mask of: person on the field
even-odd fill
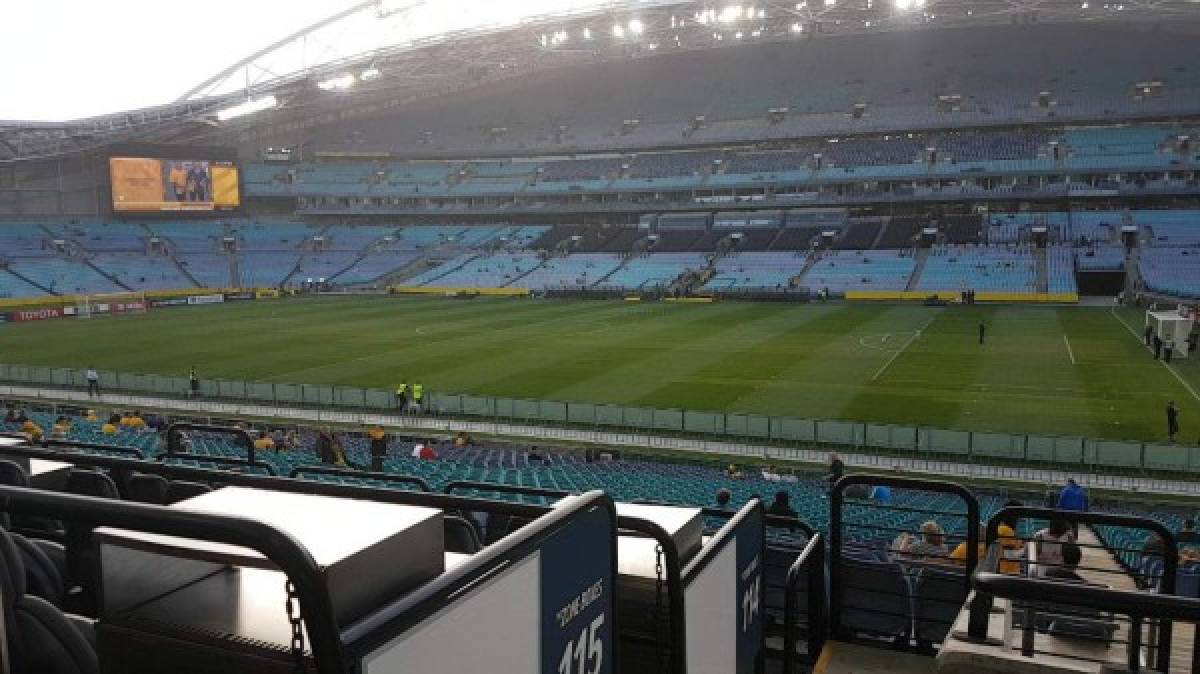
[[[189,395],[192,397],[199,397],[200,383],[196,368],[192,366],[189,373]]]
[[[1147,325],[1144,332],[1144,341],[1146,346],[1149,347],[1152,345],[1152,340],[1154,332],[1152,325]]]
[[[1179,411],[1173,400],[1168,402],[1166,410],[1168,436],[1170,442],[1175,442],[1175,437],[1179,431]]]
[[[1163,362],[1170,363],[1172,359],[1174,348],[1174,344],[1172,339],[1168,338],[1164,342],[1163,346],[1164,354]]]
[[[985,324],[981,321],[978,326],[979,344],[984,344],[985,340],[985,336],[986,328]]]
[[[1154,359],[1157,360],[1161,359],[1163,345],[1163,341],[1160,336],[1156,335],[1153,338]]]
[[[370,440],[370,453],[372,458],[371,469],[372,472],[383,472],[384,468],[384,461],[387,455],[388,447],[388,438],[386,433],[380,426],[376,425],[368,431],[368,436]]]

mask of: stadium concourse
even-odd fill
[[[260,26],[231,11],[219,39],[160,12],[137,17],[158,38],[186,26],[193,46],[164,53],[171,77],[131,71],[117,56],[126,3],[106,3],[110,22],[70,34],[71,48],[123,80],[103,96],[84,95],[48,50],[11,59],[41,74],[45,88],[0,98],[0,119],[13,101],[59,107],[38,120],[0,121],[0,673],[18,674],[468,674],[727,674],[1200,672],[1200,448],[1193,443],[1200,414],[1200,68],[1200,3],[1177,0],[1057,1],[916,0],[720,3],[685,0],[526,0],[519,2],[357,0],[304,27],[304,2]],[[198,83],[178,81],[185,70],[226,53],[251,54]],[[63,121],[82,102],[109,113]],[[55,36],[53,20],[10,24]],[[261,49],[238,42],[246,30],[263,35]],[[128,103],[133,90],[158,104]]]

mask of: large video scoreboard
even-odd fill
[[[239,171],[234,162],[203,159],[172,159],[125,156],[114,156],[109,159],[113,210],[117,212],[139,212],[143,213],[164,212],[233,210],[241,205]]]

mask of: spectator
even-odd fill
[[[1040,530],[1034,534],[1037,566],[1035,571],[1030,575],[1045,575],[1046,570],[1062,564],[1063,563],[1062,550],[1064,543],[1074,543],[1074,536],[1070,526],[1066,521],[1060,518],[1056,518],[1051,521],[1048,527]]]
[[[7,410],[4,420],[4,422],[9,424],[17,422],[17,413],[15,409],[10,406]]]
[[[44,438],[44,432],[40,426],[32,422],[26,422],[26,427],[23,433],[29,438],[30,442],[37,444],[43,442]]]
[[[1087,492],[1075,481],[1074,477],[1068,477],[1067,481],[1067,485],[1062,488],[1062,492],[1058,493],[1058,510],[1072,510],[1076,512],[1087,512]]]
[[[132,429],[138,430],[142,430],[148,427],[139,409],[133,412],[129,419],[130,423],[129,424]]]
[[[371,471],[376,472],[383,472],[384,468],[384,461],[386,457],[388,449],[388,438],[386,433],[381,426],[375,425],[368,432],[368,437],[370,441],[370,451],[372,459],[371,467]]]
[[[1183,521],[1181,530],[1177,533],[1176,537],[1177,543],[1200,543],[1200,534],[1197,533],[1194,520],[1189,518]]]
[[[189,397],[199,397],[200,389],[200,381],[195,366],[191,366],[189,373]]]
[[[732,494],[730,490],[726,488],[720,488],[716,494],[716,507],[720,510],[725,511],[729,511],[732,509],[730,505]]]
[[[1062,565],[1045,569],[1042,575],[1046,578],[1071,582],[1082,583],[1087,583],[1076,571],[1082,557],[1081,549],[1077,544],[1071,542],[1062,544]]]
[[[945,543],[945,533],[941,526],[935,521],[928,521],[921,525],[921,537],[913,541],[908,547],[907,554],[936,562],[936,558],[946,558],[950,552]]]
[[[34,429],[38,428],[37,424],[31,420],[25,419],[21,425],[21,431],[26,434],[33,433]]]
[[[59,416],[56,421],[52,429],[52,439],[66,439],[71,429],[71,425],[66,416]]]
[[[22,409],[18,411],[15,420],[18,423],[23,424],[30,420],[25,411]]]
[[[286,434],[284,440],[283,448],[287,450],[297,450],[300,446],[300,441],[296,429],[289,429]]]
[[[830,460],[828,480],[831,487],[845,474],[845,464],[836,452],[830,454]]]
[[[872,487],[870,495],[870,499],[882,505],[886,505],[892,503],[892,491],[890,487],[883,485],[877,485]]]
[[[981,563],[985,559],[987,554],[986,533],[986,525],[980,524],[978,528],[977,559],[977,563]],[[965,565],[967,558],[968,547],[966,539],[956,546],[949,556],[951,560],[961,563]]]
[[[255,450],[273,450],[275,447],[275,443],[273,439],[267,435],[266,431],[260,431],[257,438],[255,439],[253,443]]]
[[[1021,564],[1020,559],[1024,552],[1024,541],[1016,536],[1017,522],[1017,517],[1009,515],[1001,519],[997,527],[997,541],[1000,545],[1002,550],[1002,560],[997,568],[1002,574],[1021,575]],[[1005,503],[1005,508],[1021,506],[1022,502],[1015,500],[1010,500]]]
[[[1151,533],[1145,538],[1141,552],[1143,557],[1156,557],[1162,559],[1165,555],[1165,542],[1161,536],[1157,533]]]
[[[85,420],[89,422],[98,422],[99,418],[97,412],[93,409],[88,409],[86,412]]]
[[[104,435],[114,436],[117,435],[121,419],[120,415],[114,413],[109,418],[107,422],[102,426],[101,431]]]
[[[333,465],[337,463],[337,457],[334,446],[335,440],[329,427],[327,426],[319,429],[316,440],[316,451],[318,456],[322,463]]]
[[[744,475],[740,469],[734,464],[730,464],[726,471],[726,475],[731,479],[740,480],[744,478]]]
[[[767,508],[766,513],[770,515],[782,516],[794,518],[798,518],[798,514],[790,505],[790,496],[787,491],[781,490],[775,493],[774,502]]]

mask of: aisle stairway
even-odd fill
[[[1035,247],[1033,252],[1036,274],[1036,293],[1047,293],[1049,288],[1049,270],[1047,250],[1041,247]]]
[[[928,259],[931,253],[931,249],[927,248],[918,248],[915,253],[916,259],[916,265],[907,285],[905,291],[912,291],[916,289],[919,283]]]

